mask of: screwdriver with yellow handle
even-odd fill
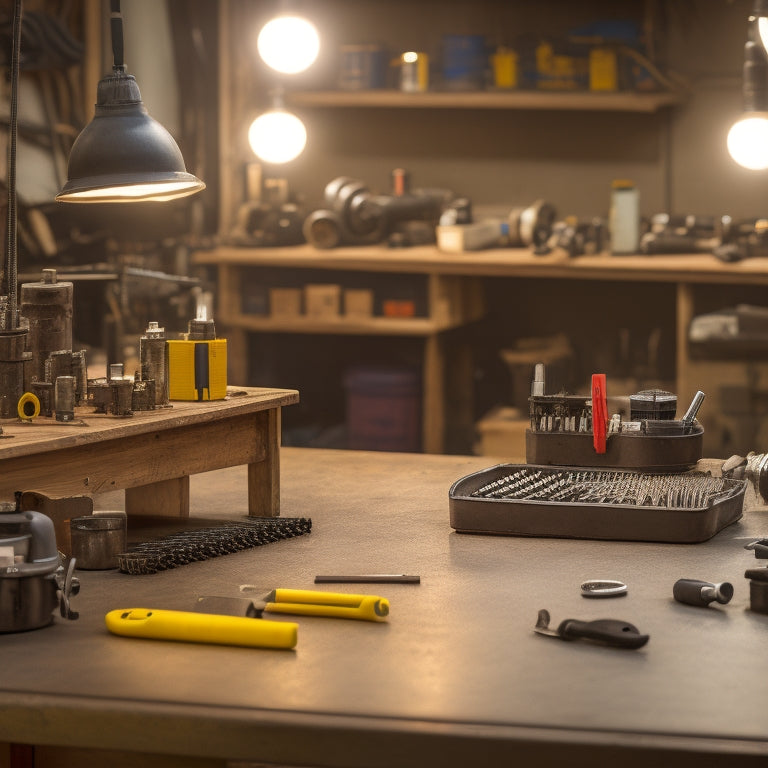
[[[379,596],[325,592],[321,591],[278,588],[266,595],[261,602],[256,604],[258,609],[265,612],[312,616],[343,618],[384,622],[389,614],[389,601]],[[252,591],[250,585],[242,585],[241,591]]]
[[[149,638],[190,642],[265,648],[290,649],[296,647],[298,627],[295,623],[206,613],[153,609],[134,608],[113,610],[105,615],[106,626],[113,634],[138,638]]]

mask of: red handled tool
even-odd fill
[[[591,384],[592,406],[593,441],[595,452],[599,454],[606,454],[606,448],[608,416],[606,374],[593,374]]]

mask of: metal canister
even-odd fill
[[[155,405],[160,406],[168,405],[169,399],[168,368],[168,347],[164,328],[158,326],[158,322],[149,322],[145,335],[140,338],[139,350],[141,366],[141,376],[143,380],[154,380],[154,395]]]
[[[51,352],[72,349],[73,301],[73,282],[58,281],[56,269],[47,268],[42,270],[41,282],[22,284],[20,292],[20,315],[29,322],[29,338],[27,346],[32,354],[32,364],[31,377],[40,381],[45,380],[45,361]]]
[[[118,556],[126,550],[126,538],[127,518],[123,512],[114,513],[103,513],[73,518],[70,522],[70,531],[72,555],[76,562],[76,568],[86,570],[104,570],[118,568]]]
[[[400,58],[400,86],[402,91],[407,92],[424,92],[428,90],[429,84],[429,61],[427,53],[408,51],[402,54]]]
[[[55,379],[54,388],[54,403],[55,419],[58,421],[74,421],[75,394],[75,387],[76,379],[72,376],[59,376]]]

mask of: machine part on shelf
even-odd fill
[[[29,373],[29,380],[45,381],[45,362],[49,355],[58,350],[72,350],[73,300],[73,282],[58,281],[56,269],[47,268],[42,270],[41,282],[22,284],[20,292],[20,314],[29,324],[28,348],[31,353],[31,363]]]
[[[492,247],[500,247],[506,245],[508,226],[503,220],[488,219],[483,221],[459,224],[438,224],[435,231],[437,246],[438,250],[448,253],[460,253],[480,250]]]
[[[534,376],[531,388],[531,396],[533,397],[544,396],[545,392],[545,366],[541,363],[536,363],[534,371]]]
[[[57,376],[54,383],[54,404],[55,420],[65,422],[74,421],[75,395],[75,377],[71,376]]]
[[[22,421],[30,421],[40,415],[41,405],[37,396],[30,392],[26,392],[20,399],[17,405],[17,414]]]
[[[626,583],[616,580],[589,580],[581,584],[580,590],[583,597],[592,598],[604,598],[622,596],[627,594],[628,590]]]
[[[169,401],[169,386],[168,377],[169,355],[165,329],[159,326],[158,322],[150,321],[144,335],[140,337],[139,354],[141,369],[141,381],[154,381],[153,406],[166,406]]]
[[[654,420],[667,420],[674,419],[677,407],[677,396],[673,393],[658,389],[647,389],[630,395],[630,417],[631,421]]]
[[[150,574],[198,561],[204,560],[285,539],[307,534],[311,531],[312,522],[310,518],[254,518],[233,521],[220,526],[178,532],[156,540],[132,546],[118,557],[120,571],[129,574]]]
[[[407,221],[426,221],[436,226],[445,207],[453,197],[447,190],[416,190],[398,194],[374,195],[361,181],[348,177],[338,177],[327,184],[324,193],[325,208],[312,212],[306,219],[303,226],[303,233],[308,242],[318,248],[326,249],[345,244],[373,244],[383,241],[394,229],[396,224]]]
[[[639,190],[632,181],[619,179],[612,182],[610,204],[609,221],[611,252],[615,254],[629,254],[637,252],[640,244],[640,215]]]
[[[71,560],[66,571],[60,564],[53,521],[41,512],[20,509],[21,496],[19,492],[15,503],[0,502],[0,633],[27,631],[49,625],[53,620],[52,612],[58,607],[62,618],[76,619],[78,615],[69,605],[70,596],[79,592],[79,582],[73,575],[75,562]]]
[[[229,237],[234,244],[255,247],[277,247],[300,244],[305,240],[302,228],[307,215],[306,211],[296,203],[288,202],[273,204],[261,201],[250,201],[243,204],[238,211],[237,222]]]
[[[533,631],[539,634],[568,641],[580,639],[589,640],[607,646],[626,649],[637,649],[642,647],[649,641],[649,636],[640,633],[635,626],[627,622],[611,619],[601,619],[587,622],[571,619],[566,619],[561,622],[556,630],[549,629],[550,615],[546,609],[541,609],[538,613],[537,621]]]
[[[556,208],[551,204],[542,200],[537,200],[531,206],[513,208],[508,217],[509,233],[509,245],[513,247],[538,247],[546,243],[550,236],[556,217]]]
[[[745,570],[745,578],[750,579],[750,610],[763,614],[768,614],[768,568],[764,567],[760,567]]]
[[[609,238],[607,226],[604,221],[598,218],[594,218],[587,222],[581,222],[575,217],[568,217],[564,220],[553,224],[551,233],[547,240],[534,247],[534,253],[538,255],[545,255],[557,249],[565,251],[569,257],[573,258],[582,255],[592,255],[601,253],[605,248]]]
[[[72,556],[76,561],[78,569],[89,570],[106,570],[115,569],[119,567],[118,557],[126,550],[127,520],[125,513],[116,512],[77,517],[70,520],[70,536]]]
[[[696,606],[707,606],[711,603],[727,604],[733,596],[734,590],[733,585],[727,581],[717,584],[699,580],[689,579],[680,579],[673,585],[673,597],[678,602]]]

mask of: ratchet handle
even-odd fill
[[[572,619],[565,619],[559,626],[558,633],[561,638],[567,640],[585,639],[618,648],[635,649],[642,647],[648,642],[649,636],[640,633],[638,629],[630,623],[611,619],[603,619],[586,622]]]

